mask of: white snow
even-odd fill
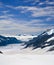
[[[54,47],[54,46],[51,46],[43,48],[44,49],[39,48],[32,50],[34,48],[31,47],[30,49],[29,47],[24,49],[23,48],[25,47],[20,44],[11,44],[7,46],[0,47],[0,51],[2,51],[4,55],[5,54],[9,54],[7,55],[11,54],[9,55],[16,54],[32,54],[45,55],[53,55],[54,53],[54,51],[47,51],[51,48]]]
[[[24,46],[22,46],[21,44],[11,44],[7,46],[0,47],[0,51],[2,51],[4,54],[38,54],[39,56],[40,54],[43,55],[43,54],[54,54],[54,51],[52,51],[50,52],[50,51],[48,51],[53,46],[46,47],[42,49],[41,48],[35,49],[35,50],[32,50],[33,47],[30,48],[23,49],[24,48]],[[25,36],[22,35],[22,36],[10,36],[10,35],[9,36],[8,35],[7,36],[5,35],[7,37],[16,37],[18,39],[23,41],[25,41],[25,40],[28,41],[30,39],[37,36],[25,35]],[[54,40],[54,37],[50,38],[46,42],[49,42],[50,40]],[[45,46],[47,46],[48,44],[45,44]],[[22,44],[24,44],[23,42]],[[47,52],[48,51],[48,52]]]
[[[51,48],[54,47],[54,46],[50,46],[42,49],[40,48],[33,50],[32,51],[32,47],[30,48],[22,49],[25,47],[20,44],[11,44],[7,46],[4,46],[0,47],[0,51],[4,52],[2,53],[4,54],[0,54],[0,65],[54,65],[54,51],[47,51]],[[26,40],[30,40],[28,39],[33,38],[33,36],[26,36],[28,35],[24,36],[10,36],[9,34],[9,37],[16,37],[18,39],[25,41]],[[54,39],[54,37],[50,38],[47,40],[48,43],[49,41]],[[51,32],[50,31],[50,33],[51,33]]]
[[[52,47],[51,45],[51,47],[47,47],[43,49],[39,48],[34,50],[32,50],[32,48],[21,49],[25,46],[21,46],[19,43],[19,45],[15,44],[10,44],[10,45],[2,47],[0,47],[0,51],[4,52],[2,53],[4,54],[0,54],[0,65],[54,65],[54,51],[50,52],[51,51],[47,52],[48,49]]]
[[[54,29],[50,29],[52,30],[49,30],[46,32],[48,35],[52,35],[50,34],[54,33]]]
[[[10,55],[1,55],[0,53],[0,65],[54,65],[54,55],[36,55],[26,54],[28,55],[24,54],[20,54]]]
[[[54,40],[54,37],[49,38],[46,42],[48,42],[52,40]]]

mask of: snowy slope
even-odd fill
[[[47,30],[42,33],[36,37],[31,40],[29,40],[29,41],[25,43],[25,48],[27,48],[30,47],[28,48],[32,47],[34,49],[41,48],[41,49],[45,49],[51,51],[49,50],[53,51],[54,49],[54,29],[51,29]],[[49,49],[46,48],[49,47]],[[45,51],[46,50],[44,50],[44,51]]]
[[[50,34],[54,33],[54,29],[49,29],[45,32],[49,35],[52,35]]]
[[[54,55],[34,55],[28,54],[30,55],[22,54],[16,54],[14,55],[0,55],[0,65],[54,65]]]
[[[46,42],[48,42],[52,40],[54,40],[54,37],[49,38]]]

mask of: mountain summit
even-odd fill
[[[45,32],[49,35],[50,35],[54,33],[54,29],[49,29]]]
[[[47,29],[47,30],[40,34],[41,35],[46,35],[44,34],[50,35],[54,33],[54,29]]]
[[[33,49],[39,48],[43,48],[54,45],[54,29],[48,29],[36,37],[29,41],[25,43],[25,48],[29,47],[33,47]]]

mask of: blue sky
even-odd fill
[[[54,28],[54,0],[0,0],[0,34],[15,34],[13,35],[18,34],[37,34],[49,28]]]

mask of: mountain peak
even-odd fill
[[[29,41],[25,43],[25,48],[29,47],[33,47],[33,49],[39,48],[43,48],[54,45],[54,29],[49,29],[43,32],[43,33],[36,37],[31,40],[29,40]]]
[[[49,35],[52,35],[50,34],[54,33],[54,29],[47,29],[46,33]]]
[[[47,29],[47,30],[40,34],[39,36],[46,35],[44,34],[50,35],[54,33],[54,29]]]

